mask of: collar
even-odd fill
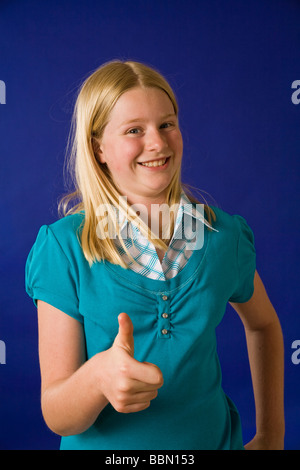
[[[175,223],[174,228],[173,237],[175,237],[177,230],[181,230],[183,215],[185,215],[185,221],[187,221],[186,216],[199,221],[207,225],[207,223],[204,217],[204,204],[198,204],[196,205],[191,203],[186,194],[182,191],[180,201],[178,205],[178,209]],[[116,207],[115,209],[117,212],[118,217],[118,221],[122,237],[126,235],[128,227],[127,226],[130,222],[125,215],[120,212]],[[142,236],[138,228],[133,224],[131,224],[133,230],[136,235]]]

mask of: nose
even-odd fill
[[[146,135],[146,144],[145,146],[147,151],[152,151],[161,152],[168,147],[167,142],[165,136],[157,129],[152,129],[148,131]]]

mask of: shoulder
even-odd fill
[[[43,225],[40,230],[39,235],[41,238],[47,240],[48,244],[54,247],[57,246],[69,257],[70,254],[76,252],[80,253],[81,249],[80,244],[80,236],[81,228],[83,224],[84,220],[84,214],[82,213],[71,214],[60,219],[55,222],[48,225]]]
[[[217,206],[212,206],[210,205],[209,207],[212,211],[215,216],[213,219],[212,225],[216,230],[223,229],[231,229],[231,230],[235,227],[236,223],[236,219],[237,215],[235,214],[233,215]]]
[[[229,238],[234,241],[238,239],[242,236],[247,237],[253,239],[253,233],[247,221],[244,217],[239,214],[232,214],[218,207],[214,206],[209,206],[215,215],[215,220],[212,221],[212,226],[215,230],[219,234],[217,238],[221,239],[225,238]]]
[[[35,242],[31,249],[26,262],[25,275],[26,292],[32,297],[37,306],[37,299],[42,300],[75,318],[82,322],[81,317],[78,313],[79,277],[78,268],[84,261],[80,244],[77,233],[83,219],[79,214],[66,217],[48,225],[42,225],[39,231]]]
[[[56,235],[61,236],[69,235],[78,231],[84,221],[84,214],[82,213],[77,213],[75,214],[69,215],[62,218],[53,223],[48,225],[48,226],[54,234],[58,234]]]

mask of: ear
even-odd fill
[[[100,163],[106,163],[103,153],[101,149],[99,140],[98,140],[94,137],[92,137],[92,145],[94,153],[95,156]]]

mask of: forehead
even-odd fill
[[[157,117],[175,113],[173,105],[167,94],[162,90],[158,88],[151,88],[137,87],[123,93],[116,103],[110,114],[110,121],[114,121],[116,123],[121,123],[125,120],[144,119],[142,118],[148,119],[150,115],[157,116]]]

